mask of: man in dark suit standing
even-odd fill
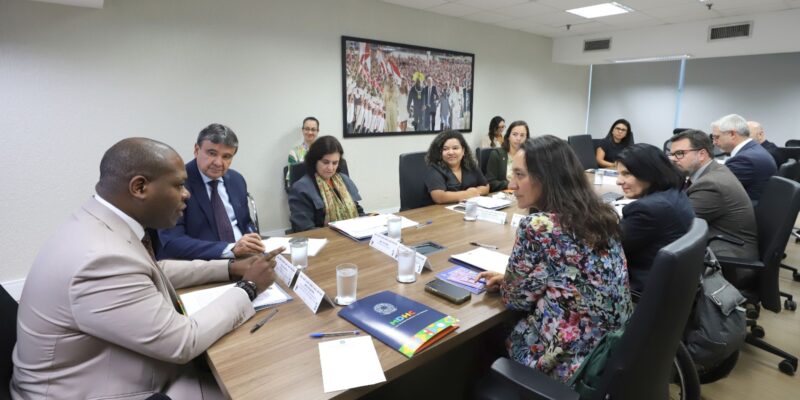
[[[406,107],[407,107],[409,115],[412,117],[413,121],[412,123],[415,131],[423,131],[424,110],[424,106],[426,102],[426,90],[421,86],[421,79],[416,81],[409,91],[407,103]]]
[[[762,126],[759,122],[753,121],[748,121],[747,123],[750,134],[750,138],[759,143],[772,156],[776,163],[776,167],[778,168],[788,160],[778,149],[777,145],[767,140]]]
[[[433,78],[430,76],[427,77],[427,84],[424,90],[425,91],[424,121],[424,130],[434,130],[436,118],[436,114],[439,102],[439,96],[437,88],[434,84]]]
[[[725,152],[731,154],[730,158],[724,163],[742,184],[755,207],[760,198],[763,188],[767,181],[777,170],[775,162],[771,155],[760,145],[749,137],[749,131],[746,120],[741,116],[734,114],[729,114],[712,123],[714,144]]]
[[[757,231],[754,210],[747,194],[742,185],[727,167],[713,160],[713,145],[707,133],[697,130],[687,130],[677,134],[671,138],[670,161],[687,176],[687,194],[697,217],[702,218],[708,223],[709,236],[722,235],[735,237],[743,241],[745,245],[741,246],[718,240],[712,241],[709,245],[717,255],[749,259],[758,259]]]
[[[246,182],[241,174],[229,168],[238,149],[238,139],[234,132],[226,126],[219,124],[211,124],[200,132],[194,147],[195,159],[186,164],[187,181],[185,185],[191,196],[187,202],[187,207],[184,214],[173,228],[159,230],[159,235],[162,247],[157,255],[159,259],[214,259],[239,257],[261,253],[265,250],[263,243],[252,222],[249,213]]]

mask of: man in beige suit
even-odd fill
[[[209,373],[195,368],[191,361],[221,337],[255,315],[251,300],[274,281],[275,252],[238,261],[175,261],[155,263],[146,230],[173,226],[182,213],[189,195],[183,185],[186,175],[183,161],[173,149],[162,143],[142,138],[130,138],[118,142],[105,153],[100,165],[100,179],[96,186],[97,194],[71,215],[44,245],[27,276],[18,311],[17,344],[13,353],[14,371],[10,390],[14,399],[143,399],[155,392],[164,392],[174,400],[221,398],[221,393]],[[228,280],[234,277],[243,278],[208,306],[190,317],[183,315],[176,309],[177,299],[174,288]]]

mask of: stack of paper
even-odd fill
[[[268,252],[282,246],[286,249],[281,254],[290,254],[290,243],[291,237],[271,237],[262,241],[266,249],[265,251]],[[308,238],[308,256],[316,256],[321,249],[327,244],[327,239],[320,239]]]
[[[503,274],[505,273],[508,262],[509,256],[496,251],[491,250],[481,247],[472,250],[464,253],[462,253],[451,255],[450,261],[459,264],[475,267],[483,270],[497,272]]]
[[[359,217],[351,219],[332,222],[328,225],[332,228],[355,240],[363,240],[368,239],[375,233],[387,233],[387,218],[393,214],[381,214],[383,215]],[[402,216],[402,222],[401,229],[418,225],[418,223]]]
[[[374,384],[386,381],[372,338],[368,336],[355,337],[318,343],[323,382],[323,389],[325,393]]]
[[[190,316],[212,302],[233,286],[233,284],[229,284],[196,291],[180,295],[181,303],[186,315]],[[291,301],[292,297],[285,292],[281,287],[274,283],[253,300],[253,307],[257,310]]]
[[[500,198],[481,196],[468,199],[469,200],[476,200],[479,207],[496,210],[499,210],[510,206],[511,201],[505,198]]]

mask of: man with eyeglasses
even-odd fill
[[[303,121],[301,131],[303,139],[303,142],[291,149],[288,156],[288,163],[289,169],[287,169],[286,177],[286,181],[290,183],[290,177],[291,165],[303,162],[306,154],[311,144],[315,141],[319,134],[319,122],[314,116],[308,116]]]
[[[746,191],[736,177],[726,166],[716,162],[712,159],[713,145],[706,132],[690,129],[674,135],[671,139],[671,148],[668,155],[673,164],[687,176],[688,187],[686,193],[693,207],[696,216],[704,219],[708,222],[710,236],[723,235],[740,239],[745,243],[742,247],[728,242],[717,240],[711,242],[710,246],[717,255],[753,259],[758,257],[756,222],[752,205]]]
[[[732,156],[725,161],[725,164],[738,179],[747,192],[754,207],[757,203],[766,183],[772,175],[774,175],[777,169],[774,159],[762,146],[750,138],[747,122],[743,117],[735,114],[731,114],[723,117],[711,124],[713,131],[712,135],[715,145]]]

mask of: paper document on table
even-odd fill
[[[495,210],[503,209],[511,205],[511,201],[505,198],[500,198],[481,196],[476,196],[467,200],[473,200],[477,201],[477,205],[480,207]]]
[[[622,211],[624,207],[636,201],[636,199],[632,199],[622,198],[611,203],[615,210],[618,214],[621,219],[623,217],[623,213]]]
[[[346,220],[331,222],[329,226],[346,235],[357,240],[361,240],[369,238],[376,233],[386,233],[387,229],[387,218],[393,214],[380,214],[382,215],[360,217]],[[419,225],[418,223],[402,216],[401,229]]]
[[[190,316],[211,303],[229,289],[233,287],[233,284],[228,284],[200,290],[180,295],[181,304],[187,316]],[[273,284],[253,300],[253,305],[256,311],[270,306],[284,303],[292,300],[292,297],[276,284]]]
[[[271,237],[262,241],[265,247],[265,252],[269,252],[277,248],[282,246],[285,248],[282,254],[290,254],[290,243],[291,237]],[[308,256],[316,256],[321,249],[327,244],[327,239],[322,239],[308,238]]]
[[[450,261],[457,263],[475,267],[483,270],[497,272],[503,274],[505,273],[509,257],[508,255],[481,247],[475,249],[464,253],[462,253],[451,255]]]
[[[386,381],[374,344],[370,336],[361,336],[318,343],[323,383],[323,388],[325,393],[374,384]]]

